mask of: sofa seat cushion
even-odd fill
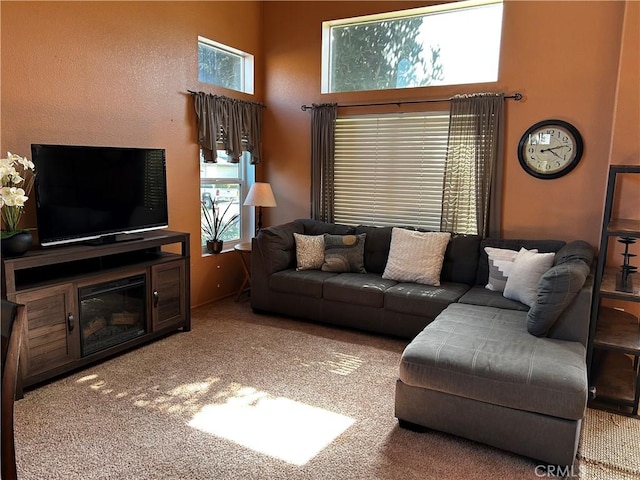
[[[322,298],[323,292],[323,283],[328,279],[337,276],[338,274],[329,272],[325,272],[318,270],[305,270],[297,271],[293,269],[289,269],[274,273],[269,280],[269,287],[275,291],[315,298]]]
[[[384,304],[384,293],[391,287],[397,284],[396,281],[384,279],[378,274],[370,273],[342,273],[326,280],[323,285],[323,299],[373,307],[382,308]]]
[[[386,310],[433,318],[435,317],[450,304],[455,302],[469,289],[468,285],[458,283],[446,282],[442,282],[440,286],[434,286],[411,283],[400,283],[391,287],[385,292],[384,305]]]
[[[526,331],[526,312],[452,303],[407,346],[401,358],[400,379],[407,385],[434,390],[462,397],[515,409],[534,412],[572,420],[582,419],[587,399],[587,381],[584,346],[579,343],[536,337]]]
[[[468,290],[457,302],[460,303],[473,305],[495,307],[509,310],[528,311],[529,307],[517,301],[506,298],[503,296],[502,292],[492,291],[480,286],[475,286]]]

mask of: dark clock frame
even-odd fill
[[[523,169],[529,174],[537,178],[544,179],[553,179],[561,177],[567,174],[574,169],[582,158],[584,147],[583,139],[579,131],[571,124],[565,121],[556,119],[547,119],[534,124],[525,131],[518,144],[518,156],[519,162]],[[527,162],[524,153],[524,149],[528,143],[529,134],[543,127],[559,127],[565,129],[572,135],[575,140],[575,156],[562,170],[549,174],[545,174],[531,168]]]

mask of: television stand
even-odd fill
[[[97,238],[93,239],[82,242],[83,244],[91,246],[97,246],[110,244],[122,242],[127,242],[137,240],[141,240],[143,237],[138,234],[115,234],[111,235],[107,235]]]
[[[23,341],[20,359],[20,380],[22,388],[32,386],[132,349],[178,330],[189,331],[191,326],[190,311],[190,269],[189,233],[156,230],[137,234],[129,241],[90,246],[81,244],[33,249],[21,257],[2,259],[2,297],[11,301],[26,305],[28,325]]]

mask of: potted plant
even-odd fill
[[[202,216],[201,220],[203,236],[205,237],[207,245],[207,249],[209,253],[219,254],[222,251],[223,243],[222,235],[239,220],[239,214],[235,214],[228,219],[224,220],[233,202],[229,202],[221,214],[219,202],[217,199],[213,201],[212,209],[207,208],[205,202],[201,202]]]
[[[34,164],[26,158],[8,152],[7,158],[0,159],[0,205],[2,224],[2,229],[0,237],[3,255],[11,256],[22,255],[31,247],[33,240],[31,234],[26,230],[18,227],[23,211],[24,205],[28,198],[33,186],[35,178],[35,171]]]

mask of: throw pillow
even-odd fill
[[[550,269],[553,264],[555,253],[536,253],[522,248],[517,255],[506,283],[503,295],[507,298],[518,301],[530,307],[534,304],[539,281],[546,271]]]
[[[366,273],[364,266],[364,246],[366,234],[350,235],[338,235],[324,234],[324,261],[320,269],[329,272],[345,272]]]
[[[593,247],[585,241],[581,240],[576,240],[568,243],[557,252],[554,262],[555,265],[559,265],[574,260],[583,260],[589,267],[592,263],[595,255]]]
[[[590,271],[590,267],[583,260],[570,260],[549,269],[541,278],[538,285],[536,299],[527,315],[527,328],[530,333],[536,336],[545,336],[553,326],[564,310],[573,300],[583,286]]]
[[[451,234],[447,232],[427,232],[411,231],[406,229],[393,227],[389,255],[382,278],[406,282],[411,282],[436,286],[440,286],[440,275],[445,253]]]
[[[484,249],[488,256],[488,261],[489,273],[488,282],[485,287],[487,289],[493,291],[503,292],[514,262],[519,251],[492,247],[485,247]],[[532,250],[532,252],[538,252],[537,248]]]
[[[306,235],[294,233],[294,237],[296,246],[296,253],[297,265],[296,270],[307,270],[320,269],[324,261],[324,235]]]

